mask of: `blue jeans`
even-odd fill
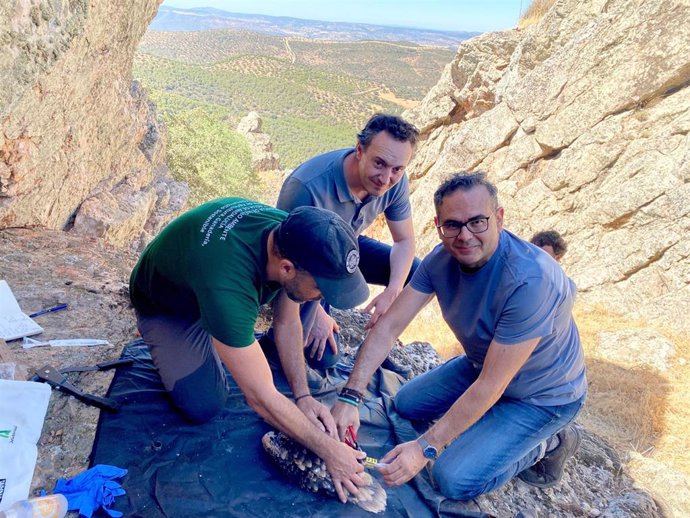
[[[539,406],[516,399],[502,398],[473,425],[447,446],[433,465],[432,475],[442,495],[457,500],[470,500],[501,486],[542,458],[545,450],[545,441],[573,421],[584,403],[585,395],[574,402],[557,406]],[[415,421],[428,422],[441,417],[469,387],[478,378],[479,372],[465,356],[458,356],[403,385],[395,398],[395,407],[402,417]]]
[[[359,267],[368,284],[387,286],[390,278],[390,260],[391,246],[365,236],[359,236],[358,240],[360,251],[360,260]],[[302,304],[300,310],[304,341],[307,347],[306,340],[313,325],[319,303],[325,310],[330,315],[330,307],[324,300],[307,302]],[[321,361],[307,356],[307,362],[310,367],[322,370],[335,365],[341,356],[341,348],[338,334],[334,334],[338,351],[334,354],[330,346],[326,345]],[[415,257],[405,284],[409,282],[414,272],[421,262],[419,258]],[[272,327],[268,332],[269,339],[274,340]]]

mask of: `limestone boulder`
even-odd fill
[[[650,367],[660,372],[667,372],[676,354],[676,347],[665,337],[654,330],[642,329],[626,329],[618,331],[602,332],[598,335],[599,340],[596,350],[598,356],[628,367]]]
[[[259,172],[274,171],[280,169],[279,155],[273,151],[273,147],[269,135],[262,132],[262,120],[257,112],[250,112],[248,115],[241,119],[236,129],[236,131],[245,137],[250,146],[252,155],[251,162],[252,171]]]
[[[501,79],[521,36],[515,31],[505,31],[496,33],[488,33],[469,40],[462,45],[453,61],[446,66],[438,83],[427,94],[421,104],[407,112],[407,116],[414,120],[419,130],[427,133],[433,128],[451,121],[457,122],[472,118],[493,107],[495,103],[495,84]]]

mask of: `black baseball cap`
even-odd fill
[[[350,309],[364,302],[369,294],[368,286],[358,266],[360,260],[358,241],[352,229],[342,218],[332,211],[315,207],[305,206],[294,209],[278,227],[277,233],[281,254],[300,268],[306,270],[314,279],[326,302],[337,309]]]

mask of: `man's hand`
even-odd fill
[[[417,441],[410,441],[397,446],[383,457],[379,462],[389,465],[379,468],[379,470],[387,484],[391,486],[396,486],[404,484],[410,480],[425,466],[428,461],[424,456],[421,447]]]
[[[310,330],[306,341],[309,357],[317,360],[321,360],[327,342],[334,354],[337,354],[337,345],[334,334],[340,332],[340,328],[334,319],[327,314],[323,308],[319,305],[316,311],[314,322]]]
[[[331,409],[331,413],[335,422],[340,440],[344,440],[346,436],[346,432],[349,426],[352,425],[356,434],[360,426],[359,412],[357,407],[349,404],[337,401]]]
[[[325,431],[330,436],[337,440],[338,438],[336,424],[332,415],[327,407],[312,397],[310,396],[300,399],[296,404],[297,406],[308,419],[317,426]]]
[[[364,329],[367,330],[372,328],[383,314],[385,314],[394,302],[398,294],[393,290],[389,288],[386,288],[369,303],[362,311],[365,313],[372,313],[369,322],[365,325]]]
[[[365,485],[365,481],[358,474],[364,471],[364,465],[358,460],[363,460],[367,455],[363,452],[352,448],[343,443],[339,442],[335,446],[324,459],[328,471],[332,479],[339,498],[344,504],[347,500],[347,492],[356,496],[359,492],[358,487]]]

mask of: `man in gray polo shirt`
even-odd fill
[[[395,408],[404,417],[430,427],[416,440],[400,444],[381,458],[383,479],[392,486],[406,483],[431,460],[430,471],[442,495],[457,500],[469,500],[500,486],[515,476],[537,487],[552,487],[562,477],[565,461],[577,450],[581,432],[571,424],[585,401],[586,379],[582,346],[572,314],[576,288],[557,263],[539,249],[503,228],[504,209],[498,205],[496,188],[480,173],[459,173],[442,184],[435,193],[436,223],[441,243],[426,256],[407,287],[373,329],[358,352],[354,368],[332,412],[342,439],[348,426],[359,427],[358,403],[377,366],[384,360],[396,338],[428,302],[436,295],[444,319],[466,352],[403,385],[395,397]]]
[[[282,186],[277,204],[278,208],[289,211],[301,206],[313,206],[331,210],[351,225],[359,240],[360,252],[360,269],[368,283],[387,287],[363,310],[372,314],[366,329],[371,328],[388,309],[401,291],[419,262],[415,257],[415,243],[409,198],[408,180],[404,170],[412,158],[418,135],[417,129],[398,116],[383,114],[373,115],[358,135],[355,147],[326,153],[312,158],[295,169]],[[317,303],[305,303],[301,312],[307,359],[312,367],[321,368],[333,365],[338,359],[337,324],[328,314],[328,307]],[[360,234],[383,212],[394,244],[390,246]]]

